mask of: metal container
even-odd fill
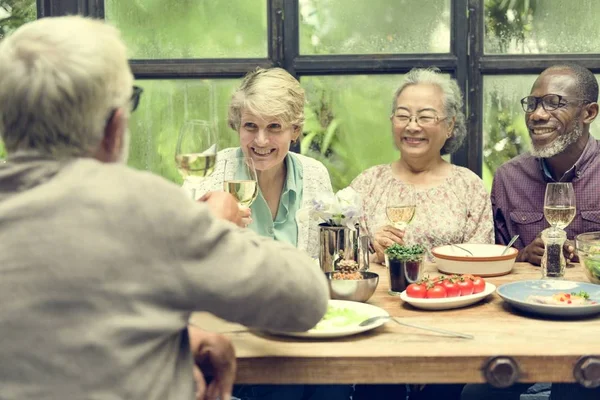
[[[325,274],[328,280],[331,299],[340,300],[345,300],[361,302],[365,302],[371,298],[377,287],[379,280],[378,274],[371,272],[361,272],[363,279],[359,280],[337,280],[333,279],[333,273],[327,273]]]
[[[358,263],[360,270],[367,270],[369,265],[369,247],[368,236],[360,236],[358,226],[352,229],[344,226],[331,226],[320,224],[319,227],[320,231],[319,238],[320,242],[319,249],[319,260],[321,268],[324,272],[332,272],[336,270],[337,263],[341,260],[352,260]]]

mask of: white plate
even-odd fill
[[[475,294],[464,296],[434,299],[420,298],[415,298],[407,296],[406,291],[404,291],[400,294],[400,298],[405,302],[410,304],[415,307],[428,310],[443,310],[464,307],[475,303],[481,300],[491,294],[496,290],[496,286],[486,281],[485,289],[482,292]]]
[[[528,281],[520,281],[504,284],[499,287],[497,292],[500,297],[511,305],[523,311],[550,316],[569,317],[585,317],[600,313],[600,286],[595,284],[562,280],[530,280]],[[585,291],[590,295],[590,299],[596,302],[596,304],[590,304],[573,306],[565,305],[559,305],[539,304],[528,301],[528,297],[532,295],[550,296],[556,293],[565,293],[578,292]]]
[[[337,327],[328,329],[320,329],[318,330],[312,329],[306,332],[267,332],[272,334],[286,336],[305,338],[335,338],[353,335],[377,328],[387,322],[386,318],[365,326],[359,326],[358,323],[341,327]],[[383,309],[373,305],[353,301],[335,300],[329,300],[329,307],[351,309],[365,316],[365,320],[372,317],[379,316],[389,316],[388,312]]]

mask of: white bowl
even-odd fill
[[[459,244],[459,246],[473,253],[473,256],[455,246],[447,245],[437,247],[431,250],[439,271],[446,274],[471,274],[485,277],[505,275],[511,272],[519,250],[511,248],[503,255],[499,255],[504,251],[505,245],[487,244],[465,244]]]

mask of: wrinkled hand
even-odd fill
[[[197,201],[206,203],[215,216],[218,218],[230,221],[241,227],[245,227],[251,222],[250,213],[250,209],[247,207],[240,207],[236,199],[231,194],[224,192],[208,192]]]
[[[528,262],[534,265],[540,265],[545,250],[543,241],[539,235],[527,246],[518,253],[516,261],[519,262]]]
[[[395,243],[402,245],[404,244],[403,238],[404,232],[390,225],[386,225],[377,231],[374,236],[373,246],[376,253],[377,261],[381,263],[384,262],[384,251],[389,247]]]
[[[239,226],[243,227],[247,227],[252,221],[251,214],[251,210],[250,208],[245,206],[239,205],[239,208],[240,214],[242,218],[241,223]]]
[[[518,255],[516,261],[521,262],[528,262],[535,265],[540,265],[545,249],[543,241],[539,235],[535,240],[531,242],[528,246],[521,250]],[[578,257],[575,252],[575,248],[572,241],[568,240],[563,244],[563,252],[565,259],[571,262],[579,262]]]
[[[190,340],[190,347],[195,360],[194,373],[197,388],[196,399],[199,400],[230,400],[236,371],[236,363],[235,352],[232,344],[225,336],[218,334],[206,332],[196,327],[190,326],[188,328]],[[213,379],[207,387],[204,376],[211,376]]]
[[[566,240],[563,246],[563,252],[565,257],[567,261],[572,262],[579,262],[579,260],[578,256],[575,252],[575,247],[573,241],[569,240]]]

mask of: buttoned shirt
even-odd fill
[[[515,246],[520,249],[530,244],[549,225],[545,219],[543,211],[546,184],[555,181],[549,171],[544,160],[528,153],[516,157],[501,166],[495,173],[491,196],[494,218],[496,243],[507,244],[513,235],[520,234]],[[568,239],[572,240],[577,234],[594,231],[600,231],[600,142],[591,136],[579,159],[558,181],[572,183],[576,199],[576,216],[566,230]]]
[[[295,216],[302,202],[302,189],[303,185],[302,178],[302,166],[292,153],[288,153],[285,159],[286,167],[286,175],[275,219],[273,219],[270,209],[260,190],[256,199],[251,206],[252,216],[253,221],[248,227],[257,233],[262,236],[270,237],[276,240],[287,242],[297,246],[298,238],[298,231]],[[241,148],[238,155],[242,156]]]

